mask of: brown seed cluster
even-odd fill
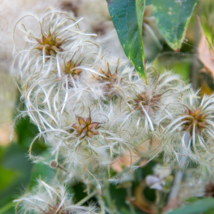
[[[144,111],[142,109],[142,105],[146,111],[151,115],[159,109],[160,102],[161,96],[161,94],[151,94],[151,95],[146,92],[142,92],[142,93],[136,95],[137,97],[138,98],[133,101],[135,101],[134,105],[136,110],[140,110],[143,115],[144,113]]]
[[[105,76],[100,76],[99,78],[100,82],[104,83],[104,89],[107,95],[111,96],[112,98],[115,94],[116,95],[114,91],[112,90],[117,82],[119,81],[118,73],[119,61],[119,59],[117,64],[117,66],[115,70],[115,72],[111,72],[109,65],[109,63],[107,63],[107,72],[106,72],[101,69],[101,73]],[[124,78],[120,78],[120,82],[121,80],[122,82],[125,77]]]
[[[53,206],[49,205],[48,207],[48,211],[45,212],[45,214],[69,214],[69,211],[63,210],[63,207],[60,207],[59,209],[59,205],[57,202],[55,206]]]
[[[80,137],[80,139],[82,139],[86,137],[86,136],[90,138],[91,138],[95,135],[99,135],[99,132],[96,130],[100,128],[100,123],[96,122],[94,122],[92,123],[91,117],[87,118],[86,120],[81,117],[77,117],[77,121],[79,121],[71,126],[75,129],[76,133],[76,136]]]
[[[36,39],[36,41],[40,44],[35,48],[41,51],[43,51],[44,48],[45,54],[45,55],[50,56],[55,56],[58,50],[60,52],[64,50],[61,48],[62,42],[60,38],[58,38],[53,34],[49,34],[47,35],[43,34],[42,37],[42,39]]]
[[[195,110],[193,108],[192,110],[190,109],[185,110],[185,115],[190,117],[187,117],[182,120],[187,122],[183,124],[183,131],[189,131],[192,136],[193,131],[193,127],[195,126],[195,130],[197,134],[201,134],[202,130],[204,129],[207,124],[206,120],[207,116],[206,114],[202,114],[201,112],[201,108],[199,108]]]
[[[101,73],[105,76],[100,76],[100,80],[103,82],[107,82],[104,87],[105,91],[110,92],[111,89],[116,82],[117,82],[118,78],[117,72],[118,72],[116,67],[115,73],[112,73],[109,67],[109,65],[107,62],[108,70],[107,72],[106,72],[102,70],[101,69]]]
[[[71,74],[72,76],[75,80],[79,79],[80,74],[82,73],[82,69],[78,69],[78,68],[76,69],[74,68],[80,65],[79,63],[75,63],[71,60],[73,59],[70,60],[66,63],[64,68],[63,70],[65,74]]]

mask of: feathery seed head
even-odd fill
[[[94,213],[94,208],[92,207],[83,207],[72,204],[71,196],[66,192],[66,189],[64,185],[61,185],[57,182],[52,182],[51,186],[43,181],[39,179],[37,187],[36,185],[32,191],[33,192],[27,193],[19,199],[15,200],[16,203],[17,201],[16,209],[16,213],[37,214],[68,214],[75,213],[75,214],[84,212],[87,213]]]
[[[179,155],[184,155],[190,157],[192,160],[205,165],[214,167],[213,161],[214,151],[214,145],[213,141],[214,133],[213,129],[214,125],[213,115],[214,113],[214,95],[209,96],[205,96],[201,99],[197,94],[198,92],[195,93],[191,90],[190,93],[186,94],[183,98],[180,103],[180,112],[174,112],[173,118],[169,124],[166,128],[163,135],[167,136],[170,140],[170,142],[174,142],[172,148],[172,152],[177,156],[177,160]],[[188,160],[186,157],[186,161]]]
[[[115,62],[115,58],[111,57],[103,56],[99,62],[94,66],[94,69],[98,72],[96,76],[94,74],[91,79],[89,77],[88,86],[92,91],[91,95],[96,99],[101,101],[102,100],[107,100],[110,98],[111,100],[116,97],[124,98],[127,94],[126,91],[129,86],[128,82],[125,81],[128,77],[128,71],[134,70],[133,69],[129,67],[129,65],[126,60],[121,59],[116,61]]]
[[[69,211],[63,210],[63,207],[59,207],[59,203],[56,203],[54,207],[50,205],[48,205],[48,211],[45,212],[45,214],[69,214]]]
[[[203,111],[201,110],[203,109],[199,108],[195,110],[193,108],[192,110],[188,109],[185,110],[185,114],[186,118],[182,120],[186,122],[183,125],[183,131],[190,131],[191,136],[193,133],[193,126],[195,126],[195,130],[196,134],[201,134],[202,130],[209,124],[206,121],[208,115],[200,113]]]
[[[100,80],[104,85],[104,90],[108,95],[113,96],[114,94],[114,92],[112,92],[112,89],[117,82],[119,78],[118,75],[118,71],[119,61],[118,59],[118,63],[116,68],[114,72],[114,73],[110,70],[109,63],[107,63],[107,72],[106,72],[101,69],[101,73],[105,76],[99,76]]]
[[[81,19],[77,21],[74,18],[72,14],[52,9],[48,9],[44,15],[39,19],[33,15],[29,15],[30,17],[34,17],[40,28],[32,29],[26,29],[25,23],[21,25],[23,29],[20,30],[25,33],[27,38],[26,41],[26,49],[21,51],[21,55],[19,57],[20,61],[27,63],[30,57],[31,59],[36,58],[42,57],[43,63],[48,61],[44,59],[53,59],[57,54],[62,55],[66,54],[75,47],[80,46],[84,43],[88,43],[89,38],[89,34],[84,33],[79,27],[78,23]],[[16,23],[19,23],[23,19],[29,16],[25,16]],[[16,26],[14,30],[16,34]]]
[[[136,95],[138,99],[134,99],[135,103],[134,105],[136,105],[135,108],[136,110],[140,110],[143,115],[144,113],[144,112],[142,108],[143,105],[146,111],[147,111],[149,115],[153,115],[156,111],[158,111],[160,103],[159,103],[161,98],[161,94],[151,95],[146,91],[143,92]]]
[[[166,123],[164,120],[171,117],[171,113],[177,111],[174,105],[180,95],[182,91],[186,90],[183,83],[176,74],[175,76],[170,72],[166,72],[162,74],[158,73],[154,67],[148,67],[147,72],[147,76],[148,84],[145,84],[139,76],[135,70],[129,78],[130,87],[128,91],[127,102],[128,105],[127,112],[130,116],[127,116],[132,122],[134,130],[139,130],[139,132],[143,128],[146,132],[150,130],[154,131],[160,124],[164,127]]]

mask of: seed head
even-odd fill
[[[133,100],[135,101],[134,106],[135,104],[135,109],[141,111],[142,114],[144,114],[144,110],[143,112],[142,107],[143,106],[145,110],[150,114],[148,115],[153,115],[155,112],[159,110],[160,106],[159,107],[161,99],[161,94],[157,94],[155,95],[153,91],[151,95],[146,91],[143,92],[136,95],[137,99]]]
[[[191,136],[193,133],[193,126],[195,126],[195,130],[196,134],[201,134],[202,130],[209,124],[206,121],[208,115],[202,113],[202,109],[200,108],[199,108],[195,110],[194,109],[190,110],[189,109],[185,110],[185,114],[186,118],[182,120],[186,122],[183,125],[183,131],[190,131]]]
[[[69,214],[69,211],[63,210],[64,208],[63,207],[59,207],[59,203],[56,203],[55,206],[48,205],[48,211],[44,213],[47,214]]]
[[[213,118],[214,110],[214,96],[205,96],[201,99],[195,92],[191,91],[184,96],[181,101],[178,109],[180,109],[180,113],[174,113],[173,118],[165,130],[163,134],[164,137],[168,137],[171,145],[172,151],[176,156],[179,162],[180,157],[177,156],[180,154],[187,157],[185,163],[189,159],[194,161],[207,166],[213,166],[213,140],[214,132],[212,128],[214,124]]]
[[[102,69],[100,70],[103,75],[98,77],[100,82],[103,84],[105,85],[103,86],[105,94],[111,97],[115,96],[113,95],[118,95],[116,88],[117,83],[121,83],[125,77],[120,77],[118,73],[119,61],[118,59],[117,64],[117,65],[114,72],[112,71],[111,71],[109,63],[107,61],[107,72],[106,72]]]
[[[61,39],[56,37],[56,35],[49,33],[47,36],[45,33],[43,34],[41,39],[37,39],[35,40],[39,43],[37,47],[34,47],[37,49],[41,51],[41,52],[45,51],[45,55],[50,56],[55,56],[57,52],[59,52],[63,51],[63,47],[62,49],[61,46],[62,42]]]
[[[134,126],[133,129],[137,130],[141,133],[140,129],[144,127],[146,132],[150,130],[154,131],[154,129],[158,127],[161,123],[161,126],[165,126],[164,118],[170,117],[171,112],[176,111],[174,104],[182,91],[185,90],[183,86],[183,82],[175,75],[170,72],[165,72],[164,74],[160,74],[156,69],[152,67],[148,67],[147,72],[147,76],[148,84],[145,84],[138,74],[136,72],[132,72],[132,77],[130,74],[129,80],[132,84],[128,91],[127,101],[128,105],[127,112],[129,114],[127,117]],[[143,133],[144,136],[147,133]]]
[[[75,129],[76,133],[76,136],[80,137],[80,139],[82,139],[86,137],[86,136],[90,138],[91,138],[95,135],[99,135],[99,132],[96,130],[99,129],[100,125],[100,123],[96,122],[92,122],[91,119],[91,117],[86,118],[88,119],[84,119],[81,117],[77,117],[77,123],[75,123],[71,126]]]
[[[64,73],[67,74],[71,74],[72,76],[76,81],[77,78],[78,80],[81,73],[82,73],[82,69],[76,69],[74,68],[78,66],[81,64],[76,64],[71,60],[69,60],[66,64],[64,68]]]
[[[54,182],[52,182],[51,186],[43,181],[39,180],[37,187],[36,185],[32,191],[33,192],[26,193],[25,195],[18,199],[13,202],[17,202],[16,209],[16,214],[19,213],[33,214],[31,213],[40,214],[69,214],[74,213],[76,214],[84,212],[85,213],[94,213],[94,208],[92,207],[83,207],[72,204],[72,199],[68,193],[67,195],[66,189],[64,185],[60,185],[58,181]]]

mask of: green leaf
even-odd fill
[[[37,179],[46,180],[50,180],[54,177],[56,173],[56,169],[51,168],[50,166],[43,163],[44,162],[39,162],[35,164],[34,164],[31,172],[31,176],[29,184],[29,188],[31,189],[33,187],[37,184]],[[55,158],[53,157],[52,157],[48,151],[44,151],[40,156],[44,158],[47,161],[45,162],[49,162]]]
[[[18,145],[14,143],[12,143],[7,147],[1,148],[2,152],[2,156],[0,158],[0,209],[0,213],[7,214],[15,214],[14,207],[9,207],[12,205],[12,201],[17,198],[21,195],[23,194],[24,186],[25,188],[28,184],[30,176],[31,168],[31,163],[27,155],[28,150],[25,148]]]
[[[193,203],[201,199],[197,197],[192,197],[185,200],[185,202],[189,203]]]
[[[5,212],[12,208],[13,208],[14,204],[13,202],[10,202],[4,206],[0,208],[0,214],[5,214]]]
[[[158,26],[163,36],[172,49],[177,50],[181,49],[180,48],[185,35],[186,30],[192,14],[194,8],[197,2],[197,0],[150,0],[153,4],[154,9],[154,13],[157,23]]]
[[[205,212],[209,210],[214,207],[214,198],[204,198],[204,199],[196,201],[196,202],[189,204],[184,207],[182,207],[173,211],[167,212],[167,214],[200,214]]]
[[[24,118],[20,118],[20,119],[17,123],[15,129],[17,134],[17,138],[18,144],[24,147],[29,148],[29,147],[31,143],[35,137],[39,132],[37,126],[30,122],[30,118],[28,116]],[[34,149],[36,146],[38,151],[42,150],[46,147],[43,145],[43,141],[42,138],[38,140],[37,140],[35,144]]]
[[[1,165],[0,167],[0,191],[1,191],[6,188],[13,183],[18,173],[17,171],[10,170],[2,167]]]
[[[134,66],[137,71],[143,80],[146,82],[146,73],[144,63],[145,60],[144,55],[144,51],[142,37],[142,29],[143,15],[145,3],[145,0],[107,0],[108,5],[110,14],[116,30],[124,51],[126,55]]]
[[[205,214],[213,214],[214,212],[214,206],[213,208],[204,213]]]

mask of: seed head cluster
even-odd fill
[[[87,33],[79,27],[80,20],[75,20],[72,14],[49,8],[41,19],[35,17],[40,27],[38,32],[24,28],[26,46],[16,54],[13,72],[21,93],[22,98],[25,102],[26,110],[21,115],[28,115],[33,123],[37,125],[39,133],[30,146],[30,158],[36,161],[42,161],[47,165],[47,159],[32,155],[32,147],[37,138],[43,137],[54,160],[55,168],[62,171],[64,182],[75,180],[81,181],[88,185],[89,190],[91,185],[102,188],[103,181],[111,177],[110,169],[113,162],[124,155],[130,154],[130,160],[145,157],[150,160],[162,153],[167,164],[186,164],[191,161],[213,168],[214,141],[214,95],[201,97],[191,90],[191,86],[185,84],[179,76],[170,71],[160,72],[151,65],[147,65],[147,84],[143,81],[126,57],[118,57],[114,55],[98,40],[94,34]],[[54,214],[61,214],[78,213],[73,205],[68,202],[65,192],[58,194],[58,189],[62,191],[64,187],[53,187],[41,181],[40,182],[50,199],[47,203],[42,195],[26,196],[16,201],[20,203],[25,203],[24,209],[31,214],[33,209],[36,213]],[[76,207],[83,210],[87,208]]]

